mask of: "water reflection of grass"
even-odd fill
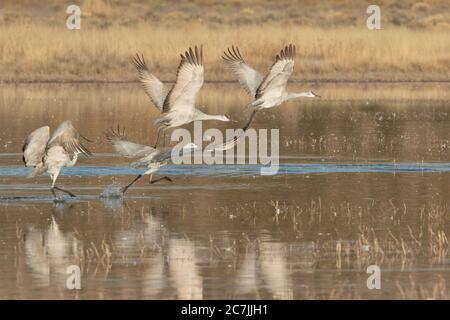
[[[449,297],[448,280],[442,273],[423,272],[423,268],[436,269],[445,265],[449,253],[448,230],[447,226],[450,216],[449,206],[444,203],[429,202],[417,211],[412,211],[404,204],[396,205],[391,202],[370,202],[364,206],[345,202],[325,205],[319,198],[308,203],[299,204],[294,201],[251,202],[211,208],[203,215],[194,218],[181,204],[168,218],[165,207],[130,204],[117,209],[113,215],[106,214],[94,203],[88,204],[86,208],[47,219],[47,215],[26,221],[17,219],[15,230],[11,228],[16,241],[8,240],[7,257],[17,262],[19,272],[25,278],[29,277],[29,270],[23,267],[24,263],[32,268],[34,275],[47,280],[49,284],[58,284],[53,279],[63,278],[65,268],[68,263],[75,263],[82,267],[84,294],[91,297],[108,297],[108,286],[99,285],[99,278],[107,283],[108,279],[138,279],[143,287],[130,288],[124,283],[127,293],[139,297],[187,297],[205,298],[212,294],[201,279],[206,275],[221,284],[229,282],[234,284],[221,293],[222,297],[250,297],[288,299],[329,299],[368,298],[445,299]],[[375,264],[382,269],[383,288],[378,292],[370,292],[365,288],[366,266]],[[201,233],[192,233],[190,225],[198,223],[212,218],[217,224]],[[161,289],[154,278],[167,278],[173,279],[176,290]],[[48,266],[49,273],[39,266]],[[265,286],[257,285],[262,280]],[[316,281],[323,283],[318,288]],[[3,272],[9,272],[5,266]]]
[[[347,202],[337,205],[324,206],[319,198],[307,204],[300,205],[295,202],[283,202],[273,201],[269,204],[273,209],[267,210],[267,204],[250,203],[231,209],[227,207],[221,208],[223,215],[236,219],[242,223],[253,224],[270,229],[274,234],[278,230],[282,236],[282,241],[305,241],[314,243],[315,253],[311,255],[325,260],[334,257],[336,269],[345,269],[354,266],[360,268],[371,263],[390,266],[394,265],[409,266],[424,262],[431,264],[437,264],[444,263],[449,253],[450,246],[447,226],[450,219],[450,211],[448,205],[433,203],[425,206],[416,212],[410,212],[406,204],[397,206],[392,203],[380,203],[370,202],[367,206],[355,205]]]

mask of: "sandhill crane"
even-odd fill
[[[72,197],[76,197],[74,194],[55,185],[57,179],[63,167],[71,167],[76,164],[79,153],[88,156],[92,156],[91,152],[80,142],[80,138],[89,141],[78,133],[70,121],[65,121],[57,128],[50,137],[50,126],[44,126],[33,131],[26,140],[23,146],[23,161],[26,167],[35,167],[29,177],[35,177],[45,172],[49,173],[52,180],[51,191],[56,200],[55,189],[67,194]]]
[[[117,131],[110,129],[106,134],[106,138],[112,145],[116,152],[123,156],[130,158],[137,158],[137,160],[130,163],[130,166],[134,168],[143,168],[147,169],[143,174],[139,174],[134,180],[122,189],[123,194],[136,182],[145,175],[150,175],[149,183],[152,184],[162,180],[172,181],[173,180],[166,176],[153,180],[153,173],[157,172],[160,168],[170,162],[172,154],[172,148],[167,147],[165,148],[154,148],[149,146],[133,143],[135,142],[128,141],[124,131],[118,127]],[[187,152],[189,153],[195,149],[197,145],[190,143],[183,147],[181,151],[182,153]]]
[[[228,48],[224,53],[223,59],[228,66],[237,78],[240,84],[250,96],[254,98],[253,102],[248,105],[254,108],[254,109],[247,123],[244,127],[244,131],[249,127],[257,111],[278,106],[284,102],[289,100],[301,97],[308,97],[312,98],[321,97],[312,91],[302,92],[296,93],[287,91],[287,83],[289,78],[293,71],[294,65],[294,59],[296,50],[294,45],[290,44],[283,49],[276,57],[275,61],[269,72],[265,77],[246,63],[237,47]]]
[[[134,59],[134,63],[139,73],[141,83],[146,93],[150,98],[154,104],[163,114],[155,119],[155,124],[162,125],[158,128],[157,139],[154,148],[158,145],[159,138],[161,130],[164,131],[169,128],[181,126],[197,120],[207,120],[230,121],[229,117],[225,115],[212,115],[206,114],[195,107],[196,97],[204,82],[203,48],[195,46],[194,50],[191,48],[181,56],[181,60],[177,72],[176,82],[168,92],[164,88],[164,84],[149,71],[147,67],[143,56],[136,55]]]

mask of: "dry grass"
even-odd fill
[[[201,1],[176,5],[169,2],[133,3],[125,7],[118,2],[104,1],[82,1],[82,29],[70,31],[65,28],[65,7],[53,2],[46,7],[16,5],[7,1],[4,9],[0,11],[0,67],[2,71],[1,80],[19,81],[28,80],[91,80],[124,81],[137,80],[137,75],[129,60],[135,52],[144,53],[149,65],[159,77],[165,80],[173,80],[180,53],[193,44],[205,44],[206,76],[207,80],[233,80],[232,76],[225,68],[220,58],[223,50],[232,44],[238,45],[245,58],[259,70],[266,71],[272,63],[274,55],[287,43],[295,43],[299,51],[294,79],[376,80],[428,80],[433,79],[448,80],[450,64],[450,37],[447,11],[440,0],[399,5],[387,0],[385,5],[383,30],[371,31],[365,27],[365,5],[356,5],[351,1],[346,1],[342,4],[316,5],[310,1],[303,1],[301,5],[286,0],[284,10],[265,1],[232,1],[225,4],[213,2],[206,5]]]
[[[70,31],[60,27],[51,27],[44,25],[18,25],[0,28],[0,64],[3,80],[66,80],[136,80],[137,75],[130,61],[131,56],[138,51],[143,53],[154,72],[164,80],[173,80],[180,53],[193,44],[205,44],[206,79],[211,80],[234,79],[226,70],[220,58],[223,49],[233,44],[239,45],[244,56],[256,68],[262,71],[267,70],[271,64],[274,56],[283,45],[291,42],[297,44],[299,52],[294,79],[385,79],[389,80],[402,79],[448,79],[448,71],[450,67],[450,33],[446,32],[415,31],[404,29],[387,30],[378,32],[352,28],[332,30],[305,28],[292,28],[286,29],[275,25],[262,28],[255,26],[231,27],[224,30],[212,30],[202,25],[192,26],[188,35],[176,29],[169,29],[144,24],[132,27],[116,27],[75,31]]]
[[[115,0],[81,0],[76,3],[82,8],[83,24],[98,27],[106,27],[114,25],[123,26],[128,26],[150,21],[163,26],[172,26],[183,27],[187,24],[202,23],[212,27],[222,27],[228,25],[260,25],[268,23],[278,23],[284,25],[308,26],[315,27],[357,27],[365,25],[367,16],[366,9],[373,1],[348,0],[332,1],[298,0],[280,0],[275,3],[271,0],[194,0],[190,1],[168,0],[133,0],[129,1]],[[404,0],[400,2],[393,0],[384,0],[377,2],[381,10],[383,27],[399,26],[418,29],[441,29],[449,28],[449,12],[447,0],[424,0],[420,2],[413,0]],[[60,24],[66,17],[65,10],[68,4],[57,0],[44,0],[37,3],[31,0],[3,0],[0,15],[0,23],[6,24],[18,21],[39,21],[55,25]]]

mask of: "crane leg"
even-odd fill
[[[57,197],[54,187],[51,187],[51,191],[56,201]]]
[[[166,132],[164,129],[163,132],[164,130],[163,135],[163,147],[165,147],[166,143]]]
[[[165,181],[173,182],[173,180],[167,176],[166,176],[159,178],[155,180],[150,179],[149,184],[153,184],[162,180],[167,180]]]
[[[123,188],[122,192],[123,194],[137,181],[144,175],[140,174],[132,181],[132,182],[125,187]]]
[[[56,200],[57,198],[57,196],[55,190],[57,190],[67,194],[71,197],[76,197],[76,195],[69,191],[68,191],[56,186],[52,186],[51,191],[53,195],[55,198]]]
[[[158,128],[157,133],[157,138],[155,143],[154,146],[155,150],[157,147],[159,142],[161,131],[165,131],[165,127],[162,126]]]
[[[259,109],[254,109],[256,110],[253,110],[250,117],[248,121],[243,128],[244,133],[250,126],[258,110]]]

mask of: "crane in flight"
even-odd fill
[[[164,131],[169,128],[177,127],[199,120],[213,120],[229,122],[230,118],[226,115],[209,115],[196,108],[196,97],[204,82],[203,47],[198,48],[196,45],[194,49],[190,48],[185,53],[181,55],[181,60],[177,71],[176,82],[169,91],[166,90],[163,83],[155,76],[150,72],[146,65],[144,57],[137,54],[133,61],[139,73],[140,81],[146,93],[150,98],[154,105],[163,113],[155,119],[155,124],[160,125],[158,129],[157,137],[154,148],[158,146],[159,139],[161,131]]]
[[[248,128],[256,115],[257,111],[278,106],[287,101],[302,97],[314,98],[321,97],[312,91],[302,92],[289,92],[287,89],[287,83],[294,69],[294,61],[296,50],[295,45],[289,44],[276,56],[275,61],[271,67],[269,73],[264,76],[246,63],[241,54],[238,47],[233,46],[225,51],[222,57],[224,61],[237,78],[239,83],[244,89],[254,100],[248,105],[254,108],[252,113],[248,121],[244,127],[244,131]]]

